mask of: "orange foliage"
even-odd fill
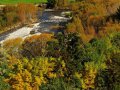
[[[23,50],[26,50],[30,52],[28,53],[30,53],[34,56],[44,55],[45,53],[45,49],[47,46],[47,42],[51,40],[53,38],[50,38],[54,35],[50,34],[43,34],[39,35],[35,35],[31,37],[26,38],[24,41],[23,46]]]
[[[116,24],[108,24],[108,25],[104,27],[99,30],[98,36],[101,37],[108,35],[111,33],[118,32],[120,32],[120,24],[114,23]]]
[[[22,38],[16,38],[14,39],[10,39],[3,42],[3,47],[6,49],[11,49],[19,47],[22,43]]]
[[[18,4],[17,8],[18,6],[18,12],[19,18],[23,24],[24,22],[25,24],[26,20],[31,20],[35,18],[36,16],[37,11],[37,7],[32,4],[21,4],[23,3],[19,4]]]

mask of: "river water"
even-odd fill
[[[42,15],[40,11],[38,14],[38,23],[33,24],[33,27],[26,27],[28,26],[23,27],[11,32],[6,33],[0,36],[0,43],[1,43],[7,40],[20,37],[20,38],[24,38],[34,35],[44,33],[54,33],[63,32],[63,30],[52,30],[50,27],[58,25],[65,25],[65,23],[67,23],[70,18],[66,18],[61,15],[61,14],[63,11],[62,11],[47,10],[43,11]],[[30,32],[33,31],[34,31],[34,34],[31,35]]]

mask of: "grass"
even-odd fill
[[[46,0],[0,0],[0,4],[11,4],[24,3],[46,3],[48,1]],[[71,1],[76,1],[74,0],[68,0]]]
[[[48,1],[46,0],[0,0],[0,4],[10,4],[23,3],[44,3]]]

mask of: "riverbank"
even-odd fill
[[[20,27],[17,29],[12,30],[4,33],[0,38],[0,41],[1,43],[7,40],[16,38],[20,37],[18,38],[24,38],[28,36],[30,36],[30,31],[38,27],[39,27],[39,23],[35,23],[34,22],[33,27],[30,27],[26,26]]]
[[[0,32],[0,36],[5,34],[8,33],[15,31],[17,29],[24,27],[26,25],[20,24],[14,24],[13,27],[6,27],[1,31]]]
[[[68,18],[62,16],[61,14],[66,11],[59,11],[49,10],[45,10],[44,12],[43,10],[42,17],[39,11],[38,18],[39,21],[32,24],[24,25],[23,26],[12,29],[6,32],[1,34],[0,37],[0,42],[4,42],[6,40],[17,38],[19,37],[24,39],[24,38],[34,35],[44,33],[51,33],[58,34],[56,33],[61,32],[63,33],[65,27],[64,27],[69,20]],[[32,32],[34,33],[31,33]]]
[[[37,21],[33,22],[32,22],[28,24],[23,24],[19,22],[19,23],[12,25],[14,26],[5,27],[3,31],[0,32],[0,36],[7,35],[5,34],[11,33],[17,30],[18,29],[19,29],[26,26],[33,26],[31,25],[37,23]]]

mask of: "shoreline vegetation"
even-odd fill
[[[47,0],[48,8],[63,9],[70,9],[71,13],[66,13],[64,17],[73,17],[67,24],[64,24],[64,27],[59,27],[59,25],[55,25],[48,28],[53,29],[60,28],[64,29],[63,33],[51,34],[47,33],[43,33],[39,35],[33,35],[29,37],[24,38],[16,38],[4,41],[0,48],[0,90],[120,90],[120,7],[119,0],[76,0],[70,4],[68,0]],[[19,21],[23,24],[27,23],[36,19],[36,11],[39,10],[35,8],[33,4],[19,4],[18,8],[11,6],[4,9],[1,15],[0,20],[2,21],[1,25],[9,25]],[[40,25],[38,23],[36,26]],[[24,33],[20,31],[22,34]],[[26,28],[23,29],[26,30]],[[63,17],[58,17],[61,18]]]
[[[18,9],[23,9],[27,7],[30,11],[29,7],[30,9],[30,5],[32,9],[33,8],[35,12],[33,13],[35,14],[36,12],[36,15],[38,11],[42,11],[41,12],[46,8],[46,9],[50,9],[50,8],[46,6],[47,4],[44,6],[44,3],[43,5],[41,4],[37,4],[23,3],[18,4],[20,3],[16,4],[18,5],[13,5],[7,4],[9,5],[5,4],[7,5],[0,5],[1,17],[0,15],[1,20],[0,31],[0,35],[4,35],[3,34],[8,32],[15,31],[15,29],[18,29],[25,26],[31,26],[29,25],[35,22],[37,22],[37,16],[33,16],[33,20],[32,18],[33,21],[30,20],[31,17],[28,18],[30,19],[26,19],[29,21],[23,21],[25,20],[22,21],[23,18],[24,19],[28,16],[23,15],[25,16],[22,17],[19,15],[15,15],[17,14],[19,10],[16,10],[16,8]],[[70,10],[69,7],[65,7],[67,6],[60,8],[56,7],[52,10],[59,10],[57,11],[61,10],[59,11],[64,10]],[[10,17],[9,15],[7,19],[7,15],[3,15],[2,13],[7,14],[7,11],[9,11],[8,14],[8,16],[10,12],[11,15],[14,15]],[[12,19],[11,21],[7,20],[9,17]],[[24,12],[27,13],[28,12],[29,14],[29,11]],[[23,8],[18,8],[20,7],[25,7]],[[24,11],[22,10],[20,12],[22,11],[23,14]],[[32,14],[33,12],[30,12],[32,16]],[[22,18],[21,21],[20,18]],[[8,21],[8,26],[7,24]],[[15,19],[17,20],[14,20]]]
[[[25,24],[17,23],[19,24],[14,24],[12,29],[12,27],[9,28],[11,29],[7,29],[2,32],[1,30],[0,35],[1,36],[3,36],[7,34],[15,31],[21,28],[26,26],[30,27],[34,25],[33,24],[37,23],[37,21],[30,23],[26,25]],[[10,27],[5,27],[8,28]]]
[[[30,24],[32,24],[36,22],[37,22],[37,17],[36,15],[38,11],[38,7],[33,4],[18,4],[17,6],[15,5],[7,5],[3,7],[1,7],[0,18],[0,34],[3,34],[10,31],[14,31],[16,29],[20,28],[24,26],[30,26]],[[40,7],[39,10],[41,10]]]

